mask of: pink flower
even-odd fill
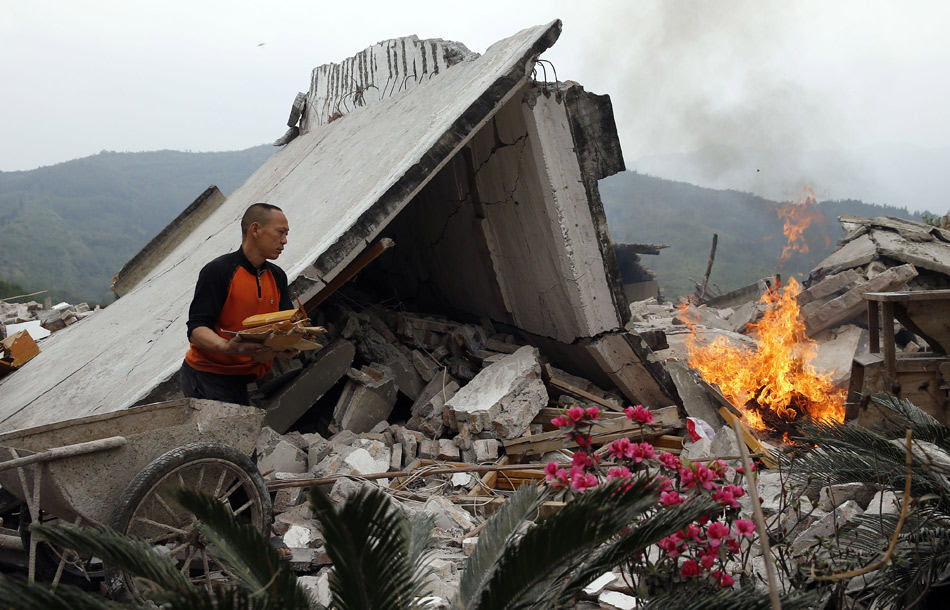
[[[682,530],[684,539],[699,540],[701,532],[700,528],[695,524],[691,524]]]
[[[672,506],[680,504],[686,500],[675,491],[667,492],[665,491],[660,494],[660,503],[666,506]]]
[[[635,463],[639,463],[648,458],[653,458],[655,454],[654,451],[654,447],[648,443],[644,442],[632,446],[631,455],[627,456],[635,459]]]
[[[567,417],[575,423],[582,421],[584,419],[585,413],[584,409],[579,406],[574,406],[566,411]]]
[[[633,451],[633,445],[629,439],[630,438],[621,438],[610,443],[608,451],[613,458],[620,459],[632,457]]]
[[[573,435],[573,439],[579,447],[584,448],[589,447],[590,443],[589,435],[588,435],[578,433]]]
[[[738,502],[736,501],[732,492],[726,488],[722,488],[711,494],[712,499],[722,505],[727,507],[738,508],[739,506]]]
[[[739,540],[730,538],[725,540],[727,549],[733,553],[739,553],[740,549],[740,544]]]
[[[707,529],[707,535],[709,539],[709,543],[711,547],[717,547],[720,545],[721,539],[729,536],[730,532],[730,528],[726,525],[720,522],[712,522]]]
[[[745,468],[742,466],[740,466],[736,468],[736,472],[742,474],[746,473],[745,472]],[[752,462],[751,465],[751,469],[754,473],[756,470],[756,466],[754,462]]]
[[[545,467],[546,481],[550,482],[555,489],[562,487],[567,487],[569,484],[567,472],[563,468],[559,468],[557,463],[553,462],[549,462]]]
[[[671,453],[667,452],[661,452],[657,457],[666,467],[671,468],[677,468],[681,466],[681,461],[679,457]]]
[[[587,416],[591,420],[597,420],[599,416],[599,407],[593,406],[586,409],[585,412]]]
[[[706,554],[701,558],[700,562],[703,568],[709,571],[714,564],[716,558],[714,555]]]
[[[573,425],[568,418],[562,415],[558,415],[551,420],[552,425],[559,428],[567,427]]]
[[[682,577],[687,578],[697,576],[700,572],[699,566],[696,561],[692,560],[688,560],[683,563],[680,573]]]
[[[652,413],[647,409],[641,405],[637,405],[636,407],[628,407],[623,411],[628,419],[639,422],[642,424],[652,424],[654,420]]]
[[[732,484],[723,487],[732,493],[735,498],[742,498],[745,494],[745,490],[740,486]]]
[[[573,470],[572,468],[571,487],[572,489],[578,492],[583,492],[590,488],[597,486],[598,482],[597,478],[592,474],[585,474],[581,473],[573,474]]]
[[[607,477],[607,481],[612,481],[618,479],[629,480],[632,475],[631,471],[626,467],[617,467],[609,469]]]
[[[572,466],[588,467],[592,467],[595,463],[595,459],[588,454],[584,452],[578,451],[573,454],[572,461]]]
[[[677,548],[678,544],[677,540],[672,537],[666,537],[661,539],[657,542],[657,546],[662,550],[666,551],[670,558],[674,559],[680,554]]]
[[[708,490],[714,488],[714,477],[712,471],[702,464],[695,464],[695,478],[697,484]]]
[[[695,476],[692,469],[688,467],[679,467],[678,472],[681,484],[684,489],[692,489],[696,484]]]
[[[711,576],[716,580],[720,587],[731,587],[734,583],[734,579],[731,575],[724,572],[719,571],[711,572]]]
[[[755,532],[755,524],[750,520],[739,519],[735,521],[736,533],[750,539],[752,538]]]
[[[667,477],[661,475],[657,475],[654,480],[658,486],[658,490],[661,492],[666,491],[670,491],[673,487],[671,479]]]
[[[726,463],[721,460],[716,460],[709,464],[709,469],[714,473],[717,478],[724,478],[726,474],[727,468]]]

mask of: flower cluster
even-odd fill
[[[568,439],[578,445],[570,465],[551,462],[546,466],[546,479],[553,488],[581,493],[604,482],[626,481],[631,483],[637,477],[647,477],[656,483],[657,511],[688,502],[691,497],[704,495],[719,504],[721,511],[714,521],[706,517],[657,542],[661,554],[642,553],[632,558],[628,565],[632,577],[643,585],[667,587],[682,579],[701,579],[715,587],[731,587],[735,580],[726,567],[738,556],[748,552],[750,545],[741,543],[754,537],[756,531],[752,522],[738,518],[739,499],[746,494],[738,476],[731,482],[727,480],[732,472],[724,461],[716,460],[707,464],[687,461],[672,453],[660,451],[643,439],[643,429],[654,422],[652,413],[641,405],[624,408],[625,418],[640,424],[640,443],[625,437],[615,440],[605,447],[606,454],[614,464],[609,466],[605,475],[598,456],[591,445],[591,431],[602,415],[597,407],[584,408],[577,406],[567,409],[551,421]],[[665,584],[657,585],[655,581],[665,579]]]

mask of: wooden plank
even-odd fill
[[[886,300],[882,305],[882,321],[881,336],[883,344],[883,350],[886,373],[889,379],[889,384],[893,384],[897,381],[896,376],[896,348],[894,326],[894,303]]]
[[[623,408],[622,404],[602,398],[570,384],[555,377],[551,377],[548,381],[547,384],[562,392],[601,406],[613,411],[622,412]]]
[[[864,295],[866,299],[880,302],[941,300],[944,299],[950,300],[950,290],[925,290],[923,291],[905,291],[883,292],[869,292]]]
[[[761,443],[749,427],[739,418],[734,415],[729,409],[723,407],[718,410],[721,417],[731,426],[733,421],[738,421],[742,430],[745,443],[752,453],[759,454],[765,454],[761,458],[763,463],[770,468],[775,468],[775,461],[769,454],[769,450],[765,445]]]
[[[599,421],[593,426],[593,440],[601,440],[609,436],[611,441],[622,436],[630,436],[643,432],[656,434],[657,428],[671,428],[681,425],[677,407],[672,406],[653,410],[654,422],[651,427],[646,427],[625,418],[612,418],[608,420]],[[515,439],[503,442],[506,453],[511,454],[542,453],[560,448],[576,446],[573,442],[565,444],[564,434],[559,429],[537,435]]]
[[[485,496],[489,494],[489,489],[494,489],[498,478],[498,470],[492,470],[481,477],[481,485],[478,485],[473,489],[472,494],[478,496]],[[507,455],[501,457],[496,463],[497,466],[504,466],[509,465],[510,461],[509,457]]]
[[[880,353],[880,322],[879,303],[873,300],[868,300],[868,319],[869,341],[869,353]],[[869,296],[866,293],[865,297]]]

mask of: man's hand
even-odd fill
[[[210,328],[202,326],[194,329],[191,334],[190,339],[192,343],[205,350],[232,355],[248,355],[258,361],[265,361],[274,357],[274,351],[270,348],[256,343],[241,341],[239,336],[235,336],[230,341],[221,337]]]

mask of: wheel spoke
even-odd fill
[[[180,514],[176,514],[174,510],[161,495],[161,493],[157,489],[152,496],[163,509],[177,522],[180,518]]]
[[[206,465],[202,464],[199,471],[196,487],[198,489],[202,489],[202,486],[205,473]]]
[[[185,560],[182,565],[180,570],[181,574],[185,576],[189,576],[191,562],[195,555],[198,550],[198,546],[192,546]]]
[[[226,501],[234,492],[242,487],[243,482],[239,477],[238,480],[228,489],[229,490],[217,499],[223,503],[226,503]]]
[[[206,548],[202,547],[201,552],[206,584],[206,588],[210,593],[211,589],[211,581],[209,561],[207,552]]]
[[[219,495],[224,484],[225,479],[228,474],[228,472],[225,468],[221,473],[213,493],[212,495],[217,498]]]
[[[146,518],[140,517],[135,519],[135,521],[161,529],[163,529],[183,536],[188,534],[189,532],[173,526],[169,524],[162,523]]]
[[[254,505],[255,503],[253,499],[247,501],[247,502],[232,513],[236,516],[240,514],[248,508]]]

